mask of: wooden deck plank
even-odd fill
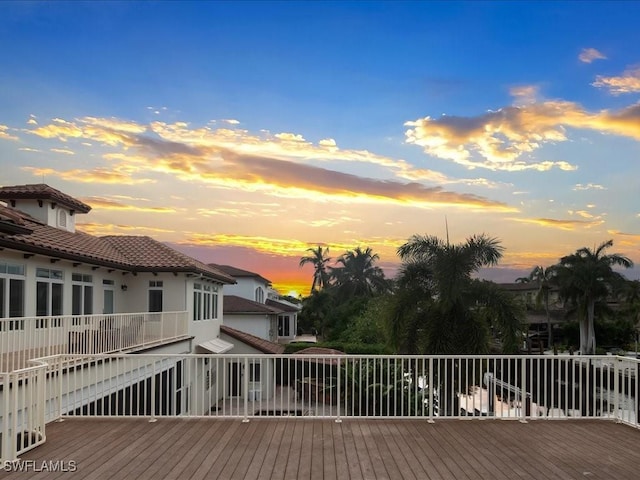
[[[78,465],[73,479],[167,478],[283,479],[310,480],[316,478],[366,480],[380,478],[397,479],[533,479],[538,480],[591,478],[596,479],[636,479],[640,470],[640,430],[611,422],[590,420],[534,421],[524,424],[517,421],[442,420],[430,425],[423,420],[377,420],[345,419],[340,423],[325,419],[253,419],[248,423],[235,420],[211,418],[189,419],[159,419],[155,424],[143,419],[74,419],[47,425],[47,443],[21,456],[21,461],[33,460],[36,466],[44,461],[74,461]],[[11,474],[11,480],[66,478],[65,472],[32,471]]]
[[[174,464],[171,469],[164,473],[164,479],[168,480],[188,478],[192,475],[199,465],[197,459],[207,455],[212,442],[212,438],[216,438],[217,434],[224,426],[224,422],[198,422],[204,424],[205,428],[200,437],[196,437],[197,433],[188,428],[188,432],[198,440],[190,445],[184,445],[184,448],[175,452]]]
[[[304,455],[302,450],[304,430],[304,422],[294,422],[293,429],[291,436],[291,447],[287,461],[284,476],[285,480],[296,480],[300,477],[298,473],[300,466],[300,460]]]
[[[418,463],[414,467],[420,472],[419,479],[427,478],[431,480],[443,480],[432,458],[433,456],[432,452],[428,451],[429,446],[418,433],[418,429],[428,429],[431,425],[427,423],[417,422],[408,425],[404,424],[401,428],[395,421],[394,424],[405,441],[409,450],[414,458],[418,459]]]

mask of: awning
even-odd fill
[[[210,340],[197,345],[199,347],[208,351],[211,353],[218,354],[226,353],[234,347],[234,344],[230,343],[218,338]]]

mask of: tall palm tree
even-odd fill
[[[541,266],[535,266],[529,274],[529,281],[537,284],[538,290],[536,297],[536,302],[538,305],[543,304],[545,309],[547,323],[548,341],[549,347],[553,346],[554,343],[553,334],[549,309],[549,300],[551,285],[555,276],[555,270],[551,267],[545,268]]]
[[[379,255],[374,253],[370,247],[363,249],[357,246],[354,250],[348,251],[336,260],[336,267],[330,267],[330,275],[339,291],[344,295],[366,296],[370,296],[375,293],[383,293],[389,289],[389,284],[385,277],[381,268],[375,265],[376,261],[379,260]]]
[[[327,269],[327,263],[332,259],[328,257],[329,251],[329,247],[324,248],[319,245],[315,248],[308,248],[306,251],[310,253],[310,254],[301,258],[299,265],[301,267],[308,263],[312,264],[314,268],[313,279],[311,288],[311,292],[322,289],[327,286],[329,279],[329,275]]]
[[[423,290],[431,298],[415,298],[413,302],[421,302],[419,314],[426,352],[440,354],[458,354],[487,353],[489,342],[488,319],[502,335],[503,348],[511,352],[517,349],[522,313],[513,299],[507,295],[502,295],[494,283],[475,280],[471,277],[482,267],[496,265],[502,254],[503,248],[497,239],[482,234],[469,237],[464,243],[451,244],[436,237],[415,235],[397,250],[403,264],[399,286],[404,282],[403,276],[420,272]]]
[[[415,346],[419,351],[407,353],[450,354],[456,355],[488,353],[490,344],[490,328],[494,328],[502,340],[503,352],[515,352],[518,348],[523,314],[522,308],[513,297],[492,282],[477,280],[472,277],[481,267],[495,265],[501,257],[503,249],[498,240],[484,235],[472,235],[463,243],[451,244],[436,237],[415,235],[397,250],[403,264],[397,284],[398,316],[394,320],[413,329],[405,339],[405,347]],[[444,391],[466,391],[470,383],[479,381],[466,374],[470,371],[460,367],[460,360],[453,358],[442,358],[435,367],[433,381]],[[457,411],[454,398],[450,398],[438,407],[447,412]],[[409,290],[403,290],[403,285],[409,285]],[[412,342],[410,336],[418,338]]]
[[[560,295],[577,308],[580,325],[580,350],[582,354],[594,354],[596,350],[596,344],[594,324],[596,302],[606,299],[619,285],[623,284],[626,280],[620,273],[614,271],[613,267],[617,266],[628,268],[633,267],[633,262],[628,258],[620,254],[605,254],[606,250],[614,244],[612,239],[601,244],[593,250],[586,247],[578,249],[575,253],[561,258],[559,264],[553,267],[560,289]]]

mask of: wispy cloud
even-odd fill
[[[605,110],[593,113],[587,111],[576,103],[556,100],[520,106],[510,106],[475,117],[443,116],[437,119],[426,117],[405,123],[409,128],[406,132],[406,142],[422,147],[427,154],[450,160],[470,168],[484,168],[492,170],[513,171],[532,170],[545,171],[555,167],[564,170],[576,170],[576,166],[564,161],[539,161],[523,158],[548,143],[568,141],[566,127],[585,129],[628,137],[640,140],[640,103],[612,112]]]
[[[599,184],[587,183],[589,184],[576,184],[573,189],[574,191],[595,190],[605,190],[607,189],[603,186]]]
[[[18,137],[9,133],[9,127],[5,125],[0,125],[0,139],[11,140],[18,140]]]
[[[613,76],[609,77],[600,75],[596,76],[596,81],[592,83],[593,86],[608,89],[611,94],[616,95],[627,93],[633,93],[640,92],[640,65],[626,70],[621,76]]]
[[[516,99],[516,104],[524,104],[535,103],[538,97],[539,93],[539,87],[532,85],[524,85],[520,86],[515,86],[510,88],[510,95]]]
[[[148,213],[176,213],[175,209],[167,207],[157,207],[139,206],[104,197],[93,197],[83,197],[82,201],[90,205],[95,209],[97,209],[127,211],[132,211]]]
[[[369,245],[375,252],[390,251],[395,256],[395,250],[407,240],[407,239],[374,237],[358,239],[348,242],[311,242],[294,239],[284,239],[271,237],[230,234],[217,234],[213,235],[196,233],[191,233],[179,244],[198,246],[227,247],[244,247],[260,252],[288,257],[293,256],[298,257],[308,249],[320,245],[330,248],[331,252],[339,255],[358,246]]]
[[[69,149],[55,148],[51,148],[50,150],[51,152],[63,154],[68,155],[75,155],[75,152]]]
[[[172,230],[151,227],[139,226],[120,224],[115,224],[85,223],[79,222],[77,225],[79,229],[86,233],[97,236],[112,235],[130,235],[134,234],[139,235],[145,235],[168,234],[175,232]]]
[[[594,48],[583,48],[578,57],[581,62],[586,63],[591,63],[596,60],[608,58],[602,53]]]
[[[564,230],[569,230],[571,231],[583,228],[589,228],[603,224],[603,220],[599,219],[591,221],[581,220],[562,219],[542,218],[512,218],[516,222],[532,224],[544,227],[556,228]]]
[[[111,169],[98,167],[90,169],[80,169],[60,170],[48,168],[22,167],[23,170],[31,172],[35,176],[57,177],[66,180],[75,182],[88,183],[118,184],[125,185],[133,185],[149,183],[154,183],[155,180],[143,178],[134,178],[129,170],[124,166]]]

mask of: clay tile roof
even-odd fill
[[[21,250],[22,251],[81,261],[88,261],[97,264],[125,268],[130,266],[128,259],[110,245],[99,238],[82,232],[70,232],[45,225],[21,213],[24,226],[30,230],[30,234],[20,235],[0,234],[0,245]]]
[[[308,361],[316,363],[321,363],[326,364],[337,365],[341,363],[341,359],[331,358],[329,357],[334,356],[338,356],[345,355],[345,353],[338,350],[328,348],[320,347],[309,347],[298,351],[292,354],[298,356],[304,356],[311,357]]]
[[[297,312],[301,309],[297,307],[296,306],[281,302],[271,299],[267,299],[266,301],[266,305],[273,307],[285,312]]]
[[[27,234],[33,232],[25,225],[25,221],[22,215],[17,211],[0,204],[0,232],[14,234]]]
[[[283,313],[282,309],[277,308],[264,304],[233,295],[224,295],[223,310],[223,314],[274,314]]]
[[[183,254],[162,243],[148,237],[138,236],[112,236],[98,237],[78,231],[71,232],[46,225],[21,212],[0,205],[0,246],[11,248],[26,252],[51,256],[131,271],[184,272],[199,274],[223,283],[231,284],[235,283],[235,279],[227,274]],[[22,231],[15,229],[20,227]]]
[[[221,324],[220,329],[221,333],[224,333],[231,337],[244,343],[264,353],[271,354],[280,354],[284,353],[285,348],[284,346],[238,330],[229,327]]]
[[[174,271],[199,273],[205,276],[214,278],[228,284],[232,284],[236,281],[224,272],[179,252],[166,245],[147,236],[134,236],[114,235],[99,237],[105,242],[126,257],[132,266],[139,271]]]
[[[229,265],[209,264],[212,266],[236,278],[252,278],[259,279],[263,281],[268,284],[272,283],[271,281],[254,272],[252,272],[235,267]]]
[[[56,189],[45,184],[30,184],[26,185],[6,186],[0,187],[0,200],[37,199],[48,200],[56,202],[80,213],[87,213],[91,210],[90,206]]]

